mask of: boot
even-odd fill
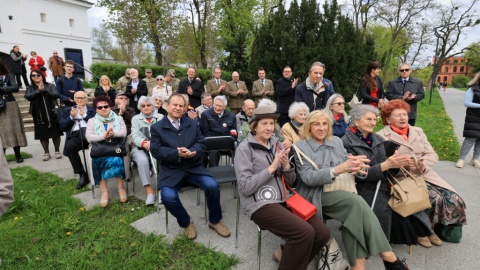
[[[77,189],[81,189],[87,185],[88,185],[89,181],[89,179],[87,173],[84,172],[80,172],[79,174],[80,176],[79,181],[76,187]]]
[[[384,260],[383,262],[386,270],[410,270],[406,264],[405,261],[405,259],[401,260],[397,258],[398,259],[394,262],[389,262]]]
[[[15,151],[16,161],[18,163],[22,163],[24,161],[22,157],[21,156],[20,147],[18,146],[14,147],[13,146],[14,153]]]

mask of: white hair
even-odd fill
[[[156,93],[152,95],[153,100],[154,99],[158,97],[160,97],[162,100],[163,103],[165,101],[163,95],[160,93]]]
[[[145,96],[141,96],[138,101],[137,106],[138,109],[141,110],[141,105],[145,103],[150,103],[153,107],[154,103],[153,97]]]
[[[345,103],[345,99],[342,95],[335,93],[328,99],[326,104],[324,110],[326,114],[331,120],[333,123],[334,121],[334,119],[332,111],[330,108],[330,107],[337,98],[342,98]],[[344,110],[343,114],[345,123],[348,123],[349,121],[349,117],[345,110]]]
[[[273,101],[267,98],[264,98],[260,100],[257,106],[257,107],[264,106],[268,106],[274,109],[274,111],[277,111],[277,104]]]
[[[290,106],[288,111],[288,115],[290,119],[292,119],[298,114],[301,109],[304,109],[306,113],[307,117],[309,113],[309,107],[303,102],[293,102]]]
[[[225,107],[226,106],[228,105],[228,102],[225,96],[223,95],[218,95],[214,98],[214,102],[217,100],[219,100],[223,102]]]

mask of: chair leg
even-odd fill
[[[158,198],[157,207],[157,213],[161,212],[160,211],[160,206],[162,202],[161,199],[161,195],[160,190],[157,190],[158,197],[156,198]]]
[[[200,193],[199,188],[196,189],[197,201],[197,206],[200,205]]]
[[[94,194],[95,185],[91,185],[92,195],[92,199],[95,199],[95,192]]]
[[[412,254],[413,252],[413,245],[410,245],[409,248],[409,254]]]
[[[238,195],[237,197],[237,205],[236,222],[236,227],[235,244],[235,248],[238,248],[238,241],[239,225],[239,219],[240,199]]]
[[[258,270],[262,269],[261,268],[261,239],[262,233],[260,228],[257,224],[258,237],[257,246],[257,256]]]
[[[207,199],[206,194],[204,200],[205,198],[204,210],[205,224],[206,226],[208,221],[207,214]]]
[[[166,223],[165,221],[166,227],[166,231],[167,235],[169,233],[168,222],[168,212],[166,208],[165,209],[165,217]]]

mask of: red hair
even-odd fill
[[[403,100],[399,99],[395,99],[390,101],[383,106],[381,110],[381,116],[383,125],[388,125],[387,121],[386,119],[390,117],[391,113],[396,109],[403,109],[407,111],[408,114],[410,111],[410,105]]]

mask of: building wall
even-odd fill
[[[31,50],[36,51],[46,62],[54,50],[58,51],[59,55],[65,59],[64,48],[78,49],[82,50],[84,65],[88,69],[92,62],[92,57],[87,12],[87,10],[94,4],[84,0],[14,0],[9,3],[8,8],[0,8],[0,51],[9,53],[15,44],[20,46],[20,51],[29,55]],[[8,16],[12,16],[11,21]]]
[[[462,56],[458,57],[451,57],[443,64],[439,73],[437,76],[437,83],[442,82],[446,80],[449,85],[452,84],[452,79],[456,76],[460,75],[464,75],[472,79],[474,75],[472,72],[472,67],[468,65],[468,59]]]

